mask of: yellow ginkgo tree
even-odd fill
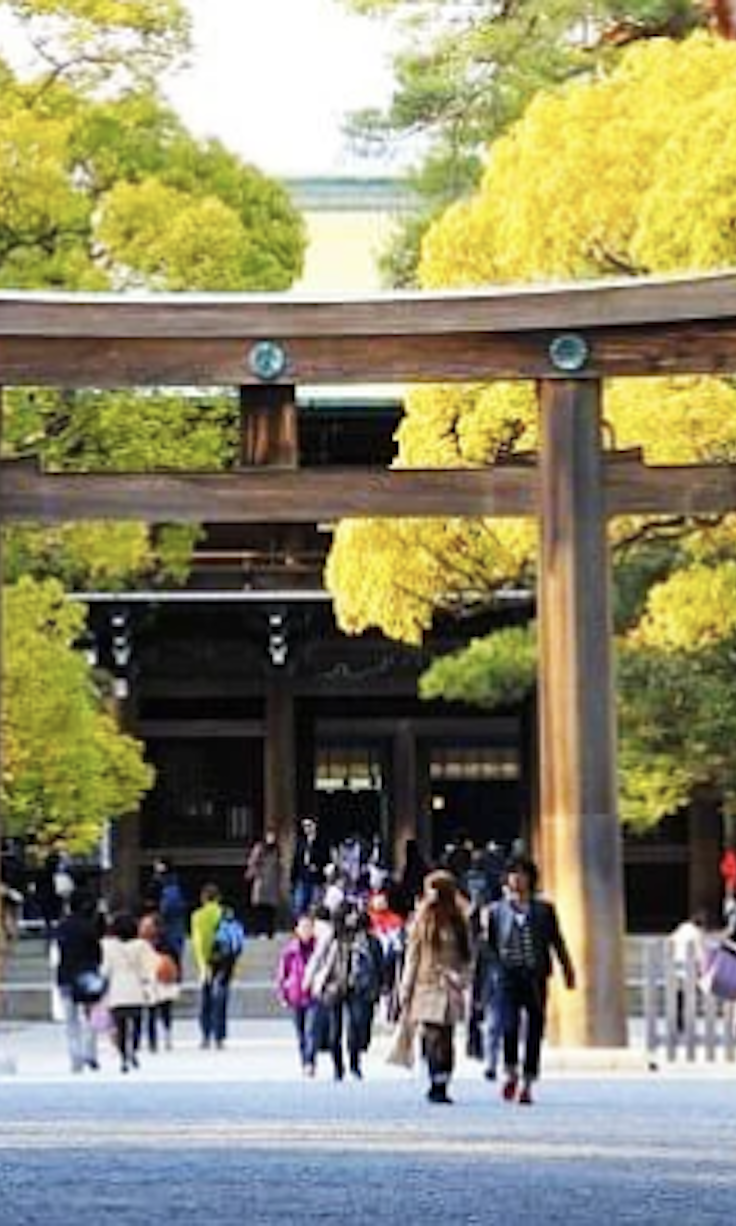
[[[452,206],[425,236],[420,269],[423,286],[433,288],[691,271],[736,266],[736,44],[702,32],[679,44],[663,38],[632,47],[609,74],[536,96],[519,122],[489,149],[485,173],[476,195]],[[620,658],[624,817],[645,824],[684,804],[697,786],[715,786],[731,805],[736,792],[736,702],[727,696],[736,638],[730,617],[723,617],[707,642],[685,628],[695,603],[707,605],[722,571],[736,560],[736,521],[730,516],[715,525],[616,519],[610,528],[616,566],[616,608]],[[489,597],[499,586],[534,572],[536,529],[527,522],[453,520],[453,551],[445,549],[446,524],[434,521],[418,527],[371,521],[339,525],[326,573],[342,626],[352,633],[376,627],[415,643],[430,626],[434,610]],[[736,388],[729,378],[678,377],[611,381],[603,391],[609,445],[642,448],[648,463],[736,460]],[[397,466],[477,466],[537,445],[536,398],[531,385],[500,383],[489,386],[424,388],[410,391],[397,438]],[[447,660],[424,681],[427,692],[482,701],[483,687],[469,681],[467,660],[460,658],[454,677]],[[498,659],[474,649],[479,668],[489,668],[488,695],[499,694]],[[662,703],[667,684],[680,699]],[[682,618],[680,638],[671,628]]]

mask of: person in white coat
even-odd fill
[[[108,983],[105,1000],[113,1020],[116,1042],[121,1060],[121,1071],[126,1074],[131,1067],[138,1068],[138,1050],[143,1006],[154,1000],[157,963],[156,954],[149,942],[138,937],[138,924],[132,915],[123,912],[114,918],[110,935],[102,940],[102,972]]]

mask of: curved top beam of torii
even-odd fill
[[[736,275],[735,271],[693,276],[612,279],[566,283],[496,286],[457,290],[384,292],[365,297],[326,295],[308,298],[297,294],[139,293],[73,293],[0,291],[0,336],[157,338],[162,336],[186,338],[256,336],[400,336],[548,330],[552,329],[614,327],[731,319],[736,318]]]
[[[3,292],[0,296],[0,384],[93,387],[199,384],[317,383],[475,381],[496,378],[553,378],[570,372],[552,360],[551,345],[560,333],[581,333],[586,357],[574,374],[582,378],[736,370],[736,272],[704,276],[619,280],[451,291],[383,294],[367,298],[324,298],[312,301],[295,295],[73,294]],[[273,341],[278,349],[265,376],[252,357],[263,341]]]

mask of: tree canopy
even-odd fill
[[[213,140],[196,140],[163,98],[161,76],[189,51],[189,14],[181,0],[0,0],[0,16],[12,18],[0,37],[0,288],[87,290],[143,288],[175,290],[263,291],[287,289],[301,271],[306,241],[305,226],[284,188]],[[185,580],[196,527],[101,523],[14,527],[3,535],[5,576],[3,650],[8,666],[3,705],[3,793],[14,830],[43,825],[47,838],[60,833],[77,849],[94,844],[103,819],[133,808],[153,779],[135,742],[117,733],[113,716],[99,698],[89,667],[73,646],[85,619],[79,605],[65,613],[59,586],[102,588]],[[231,393],[193,395],[190,390],[95,393],[4,389],[4,455],[38,455],[47,468],[57,470],[221,469],[232,462],[237,444],[238,407]]]
[[[395,148],[405,142],[416,143],[417,153],[410,180],[424,207],[401,233],[385,259],[386,271],[395,284],[413,283],[423,231],[449,203],[473,190],[482,174],[487,146],[520,117],[536,94],[571,80],[596,79],[632,41],[658,37],[681,38],[709,20],[706,7],[690,0],[595,0],[594,4],[571,0],[520,0],[516,3],[489,4],[486,0],[343,0],[349,9],[391,24],[397,43],[394,66],[395,87],[390,105],[384,112],[371,109],[354,114],[348,129],[361,146]]]
[[[3,590],[3,647],[2,764],[3,808],[8,832],[32,835],[42,844],[62,839],[71,851],[87,851],[98,842],[106,821],[136,808],[141,796],[153,783],[153,769],[144,763],[140,744],[118,730],[112,710],[107,707],[81,653],[72,649],[85,624],[85,606],[68,602],[62,585],[52,580],[39,584],[27,577]]]
[[[423,285],[435,287],[566,278],[707,268],[736,263],[736,150],[729,127],[736,96],[736,45],[699,33],[681,44],[662,39],[629,48],[613,71],[594,82],[576,82],[535,99],[519,122],[491,148],[486,170],[476,196],[452,206],[426,235],[420,268]],[[733,806],[736,787],[725,748],[735,714],[728,699],[730,660],[736,644],[728,604],[736,546],[733,516],[714,524],[617,518],[609,527],[614,550],[621,709],[624,816],[641,823],[655,820],[686,801],[696,783],[715,783]],[[410,524],[362,521],[339,525],[327,572],[342,627],[354,633],[372,625],[415,643],[430,626],[435,609],[491,598],[500,585],[534,577],[536,525],[503,521]],[[736,453],[736,389],[730,379],[682,377],[610,381],[604,392],[604,416],[616,447],[642,446],[648,463],[733,460]],[[398,465],[463,465],[483,463],[537,446],[536,398],[531,385],[500,383],[484,387],[412,389],[398,434]],[[461,660],[433,675],[433,692],[485,702],[472,660]],[[679,687],[680,700],[667,707],[664,683]],[[407,554],[408,533],[417,534],[416,558]]]
[[[180,61],[190,48],[191,22],[185,0],[0,0],[0,12],[15,17],[17,34],[23,45],[24,58],[33,64],[37,87],[45,89],[49,83],[70,79],[90,90],[98,90],[107,94],[128,89],[131,85],[155,81],[161,72]]]

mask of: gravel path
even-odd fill
[[[10,1226],[276,1226],[309,1223],[384,1226],[503,1222],[505,1226],[619,1226],[724,1226],[734,1219],[736,1172],[731,1138],[736,1085],[733,1071],[672,1074],[548,1073],[533,1109],[504,1104],[474,1066],[461,1063],[451,1108],[425,1103],[421,1074],[387,1068],[378,1049],[369,1060],[364,1083],[333,1084],[326,1063],[315,1082],[302,1082],[295,1070],[291,1036],[282,1024],[264,1024],[236,1033],[226,1053],[198,1052],[193,1031],[182,1026],[177,1050],[144,1059],[141,1072],[122,1078],[107,1052],[101,1073],[74,1077],[64,1069],[62,1033],[50,1029],[2,1037],[4,1046],[15,1050],[20,1074],[0,1080],[0,1223]]]

